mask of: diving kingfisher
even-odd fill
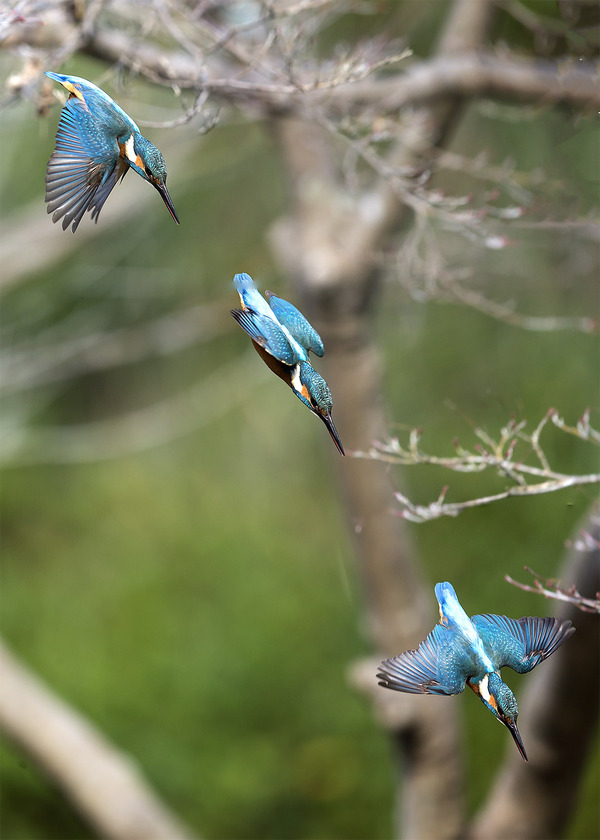
[[[555,618],[524,617],[516,620],[501,615],[487,614],[475,615],[469,618],[461,606],[451,583],[436,583],[435,591],[439,606],[440,621],[416,650],[410,650],[382,662],[377,676],[382,686],[402,692],[449,695],[461,693],[467,684],[498,720],[508,728],[523,759],[528,760],[517,726],[518,706],[513,693],[500,677],[500,669],[506,666],[521,674],[529,672],[553,653],[575,630],[569,620],[561,621]]]
[[[158,190],[174,221],[179,225],[179,220],[166,186],[167,171],[164,159],[159,149],[141,134],[137,125],[104,91],[83,78],[46,71],[45,75],[61,84],[70,94],[62,111],[56,138],[56,145],[48,163],[45,181],[47,212],[53,214],[53,223],[62,218],[63,231],[71,224],[74,233],[86,211],[91,211],[93,219],[97,222],[101,209],[113,188],[131,168]]]
[[[245,273],[236,274],[233,281],[239,295],[242,308],[230,310],[233,317],[251,338],[255,349],[270,369],[288,384],[299,399],[317,416],[324,422],[339,452],[344,455],[344,450],[331,416],[332,400],[330,389],[325,381],[309,362],[309,351],[321,357],[324,353],[323,343],[317,332],[296,307],[268,291],[265,292],[268,303],[258,290],[251,277]]]

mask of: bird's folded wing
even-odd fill
[[[231,309],[231,314],[237,322],[260,347],[285,365],[293,366],[299,360],[283,330],[274,319],[262,315],[250,309]]]
[[[98,142],[93,132],[84,141],[77,120],[77,100],[69,99],[63,109],[56,137],[56,145],[48,164],[46,176],[46,198],[49,213],[53,213],[53,222],[63,217],[62,228],[66,229],[72,221],[74,232],[87,209],[95,208],[95,217],[99,214],[101,207],[119,178],[124,174],[123,168],[116,165],[119,159],[118,145],[115,140],[114,148]]]
[[[324,353],[324,348],[322,340],[316,330],[304,316],[294,305],[266,290],[268,302],[275,316],[288,330],[292,336],[306,351],[310,351],[321,358]]]
[[[380,663],[378,675],[379,684],[387,688],[407,693],[423,693],[449,695],[460,693],[464,689],[467,676],[469,676],[471,661],[467,655],[462,654],[460,648],[455,649],[448,643],[454,640],[447,637],[446,632],[439,624],[419,646],[418,650],[410,650]]]
[[[484,645],[499,668],[507,666],[519,673],[526,673],[552,654],[574,631],[570,621],[563,621],[550,617],[525,617],[515,620],[505,616],[490,614],[474,615],[471,620],[484,639]]]

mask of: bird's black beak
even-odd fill
[[[169,194],[165,183],[158,183],[154,182],[154,185],[159,192],[166,206],[175,222],[176,222],[179,226],[180,222]]]
[[[322,419],[326,426],[328,430],[330,435],[334,442],[339,452],[343,455],[345,454],[342,444],[330,414],[327,414],[318,412],[318,416]]]
[[[526,762],[528,760],[526,752],[519,732],[517,726],[516,722],[507,721],[503,721],[509,730],[521,755]]]

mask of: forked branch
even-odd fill
[[[356,451],[351,453],[354,457],[375,460],[400,465],[413,465],[426,464],[440,466],[456,472],[473,473],[491,470],[512,483],[500,492],[453,503],[444,502],[448,487],[444,488],[436,501],[426,505],[417,505],[398,491],[395,496],[402,506],[396,515],[413,522],[419,523],[446,516],[455,516],[469,508],[485,505],[514,496],[531,496],[549,493],[575,486],[600,483],[600,473],[578,474],[566,474],[552,469],[540,442],[541,435],[549,420],[562,431],[583,441],[600,444],[600,433],[591,427],[588,409],[574,426],[569,426],[555,409],[551,409],[531,433],[526,431],[526,421],[511,420],[501,431],[496,440],[481,428],[475,427],[474,432],[479,441],[471,450],[464,448],[455,440],[456,455],[450,457],[427,454],[420,449],[421,430],[414,429],[410,432],[408,447],[403,447],[397,437],[385,442],[375,442],[367,452]]]

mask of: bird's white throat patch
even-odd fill
[[[296,393],[300,394],[309,402],[309,408],[312,401],[309,392],[306,385],[302,384],[300,374],[300,366],[298,363],[295,367],[291,377],[291,384]]]
[[[134,150],[134,138],[133,133],[127,140],[124,145],[127,158],[130,162],[135,163],[136,161],[136,154]]]
[[[479,684],[479,689],[481,696],[486,702],[490,703],[491,696],[489,691],[488,680],[488,675],[486,674],[482,679]]]
[[[297,364],[294,370],[291,378],[291,382],[293,387],[296,392],[301,392],[303,387],[300,378],[300,365]]]

